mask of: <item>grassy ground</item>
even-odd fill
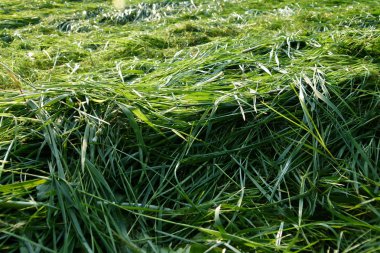
[[[376,1],[310,1],[259,1],[237,0],[213,1],[126,1],[126,10],[116,10],[106,1],[1,0],[0,8],[0,252],[309,252],[378,252],[380,248],[380,114],[379,76],[380,72],[380,3]]]

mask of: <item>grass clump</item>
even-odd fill
[[[8,252],[76,252],[274,252],[375,252],[379,250],[379,198],[380,116],[378,48],[377,1],[359,1],[352,3],[344,1],[276,1],[256,2],[240,0],[219,2],[199,1],[151,2],[127,1],[124,9],[115,11],[108,1],[30,1],[25,8],[23,1],[6,1],[0,14],[4,20],[18,11],[20,17],[38,17],[38,23],[7,27],[0,34],[0,175],[0,250]]]

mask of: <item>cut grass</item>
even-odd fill
[[[1,2],[0,25],[6,24],[0,35],[0,90],[0,250],[8,252],[26,251],[67,252],[224,252],[377,252],[380,248],[379,164],[380,160],[379,17],[377,1],[323,1],[316,3],[309,1],[218,1],[127,2],[126,10],[116,11],[105,1],[6,1]],[[29,22],[32,16],[39,22]]]

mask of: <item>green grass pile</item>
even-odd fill
[[[109,1],[41,1],[3,0],[0,5],[0,251],[5,252],[378,252],[380,248],[380,80],[380,5],[378,1],[259,1],[237,0],[213,1],[126,1],[125,9],[115,10]]]

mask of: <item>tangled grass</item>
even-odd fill
[[[1,2],[0,69],[0,250],[7,252],[233,252],[376,252],[380,249],[380,223],[379,170],[380,166],[379,17],[378,1],[319,1],[269,1],[265,3],[249,1],[129,2],[124,10],[114,11],[108,2],[98,1],[6,1]]]

